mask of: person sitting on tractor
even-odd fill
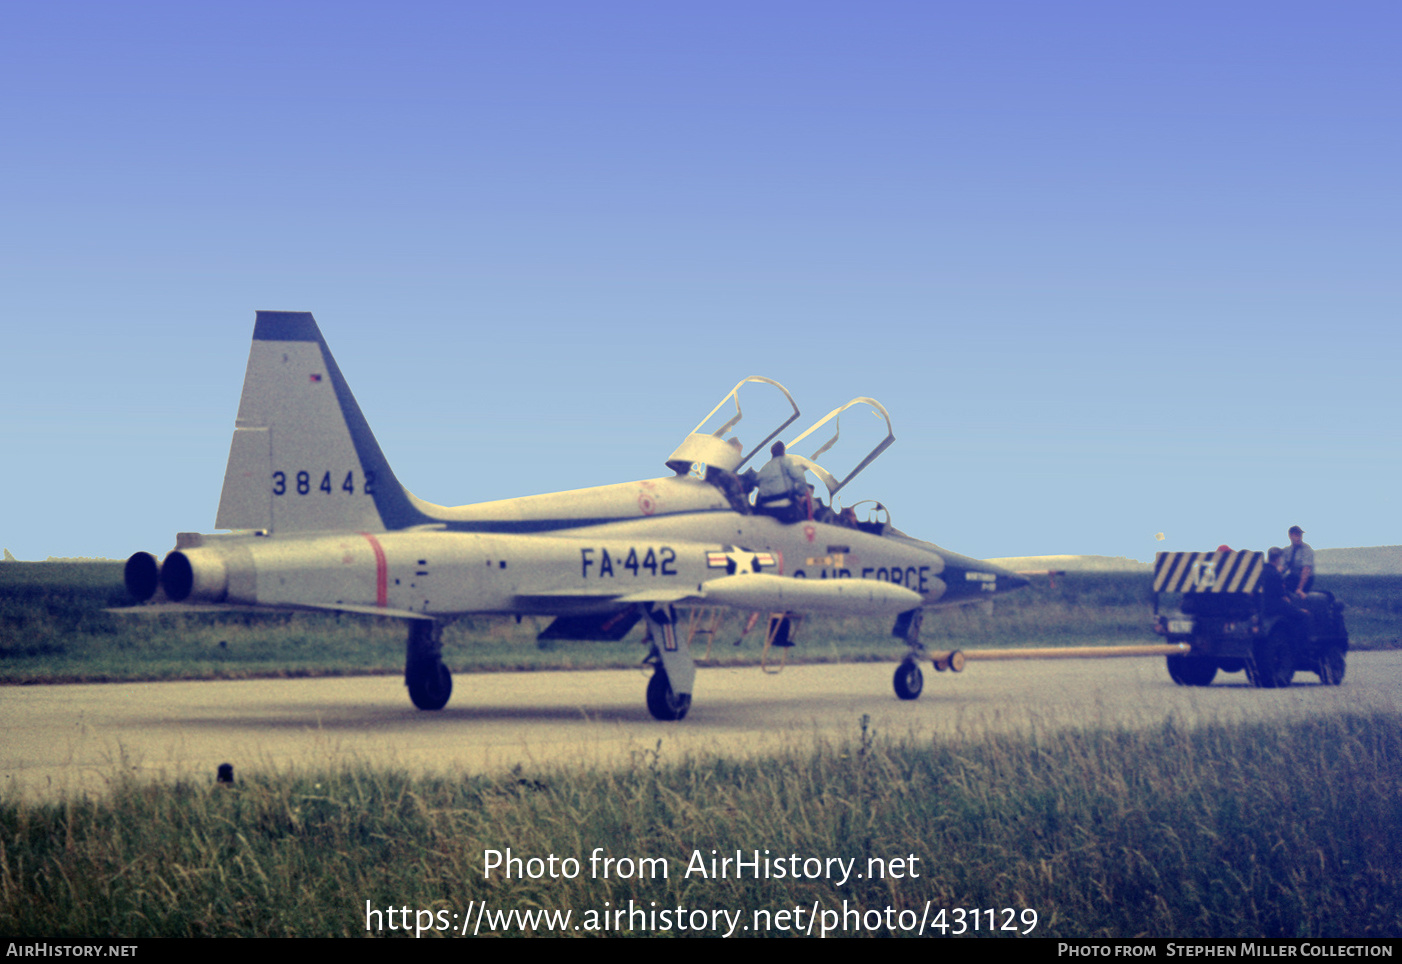
[[[1281,616],[1287,623],[1292,634],[1298,639],[1307,638],[1311,613],[1296,605],[1287,589],[1281,571],[1285,551],[1278,547],[1272,547],[1267,554],[1267,565],[1263,568],[1260,583],[1262,591],[1263,615],[1267,617]]]

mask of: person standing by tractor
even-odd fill
[[[1314,572],[1314,556],[1312,548],[1303,541],[1303,529],[1295,524],[1287,531],[1291,546],[1284,551],[1282,562],[1284,570],[1284,584],[1287,591],[1304,598],[1312,587]]]

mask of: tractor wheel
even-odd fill
[[[1341,684],[1344,678],[1346,670],[1346,661],[1344,649],[1337,645],[1330,645],[1324,649],[1319,659],[1317,671],[1322,684],[1328,686],[1337,686]]]
[[[1184,686],[1209,686],[1217,674],[1217,664],[1214,658],[1208,657],[1185,655],[1172,655],[1167,657],[1168,673],[1175,683]]]
[[[1248,676],[1252,684],[1259,688],[1280,688],[1287,687],[1292,683],[1294,672],[1294,655],[1286,633],[1274,632],[1270,636],[1256,641],[1254,648],[1254,658],[1246,667]]]

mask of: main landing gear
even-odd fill
[[[649,711],[654,718],[661,721],[679,721],[685,717],[690,708],[695,677],[695,666],[688,640],[677,631],[676,611],[670,606],[649,605],[646,610],[648,638],[653,644],[647,660],[655,666],[646,691],[646,703]]]
[[[441,628],[436,620],[411,620],[406,647],[406,659],[405,680],[411,700],[419,710],[441,710],[449,701],[452,691],[451,673],[441,660]]]
[[[649,681],[646,692],[646,700],[649,711],[654,718],[661,721],[679,721],[685,717],[691,705],[691,694],[675,694],[665,669],[658,665]]]

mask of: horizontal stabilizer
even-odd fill
[[[834,579],[824,580],[802,579],[761,573],[724,576],[704,583],[699,594],[706,603],[753,610],[792,611],[846,615],[893,615],[921,606],[922,598],[916,591],[887,582],[864,579]]]
[[[106,608],[102,611],[112,615],[149,617],[175,615],[186,616],[196,614],[264,614],[281,611],[292,613],[293,609],[266,606],[210,603],[189,604],[183,603],[161,602]]]
[[[306,612],[344,613],[418,621],[432,621],[434,617],[425,613],[379,607],[348,604],[320,604],[312,603],[247,605],[243,604],[166,602],[168,603],[150,603],[133,606],[108,608],[103,611],[116,615],[160,616],[169,615],[256,613],[282,612],[287,613]]]

